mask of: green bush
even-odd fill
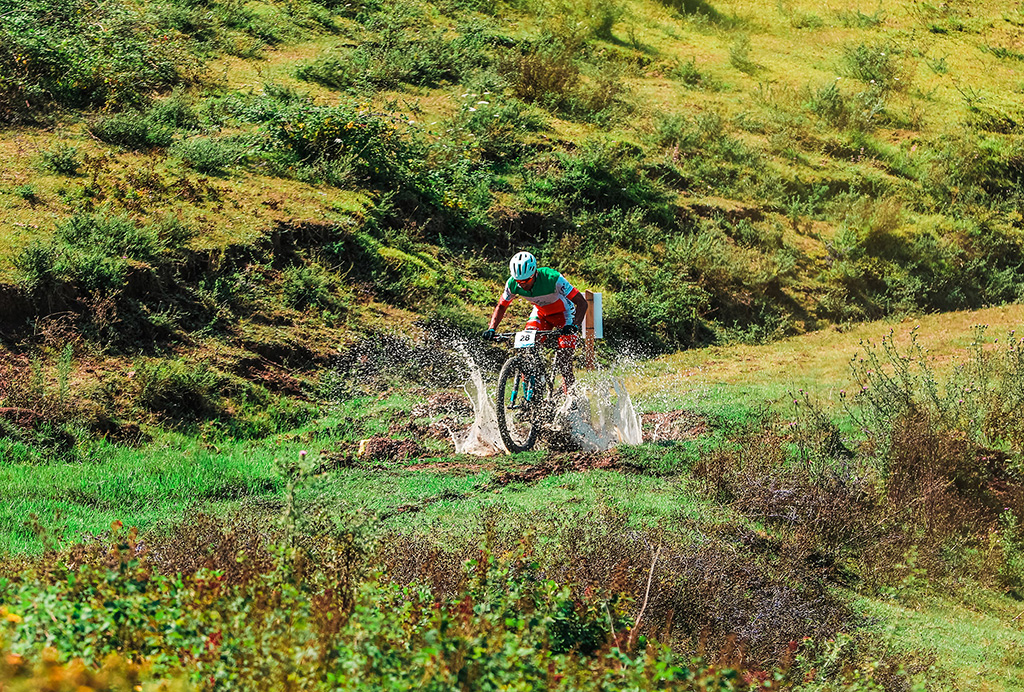
[[[151,123],[169,126],[176,129],[189,130],[199,129],[199,117],[196,111],[182,90],[176,89],[169,97],[155,102],[147,113],[147,118]]]
[[[193,139],[183,140],[171,146],[168,153],[181,159],[184,164],[200,173],[208,175],[218,175],[224,173],[225,169],[232,165],[237,164],[244,154],[244,150],[233,141],[201,137]]]
[[[172,126],[153,121],[146,115],[140,112],[129,112],[122,114],[100,118],[89,126],[89,131],[99,139],[107,143],[137,150],[169,146],[172,142],[175,130]]]
[[[64,142],[59,142],[54,148],[42,151],[42,164],[45,169],[57,173],[70,176],[76,176],[82,166],[82,161],[78,153],[78,149]]]
[[[712,91],[717,91],[721,89],[721,84],[707,73],[702,71],[697,66],[695,57],[688,60],[678,60],[669,70],[668,75],[672,78],[677,80],[685,86],[692,88],[697,88]]]
[[[0,583],[0,627],[5,645],[0,682],[36,687],[60,679],[88,680],[98,689],[124,690],[164,686],[175,680],[203,688],[223,682],[236,690],[299,687],[303,689],[504,689],[514,687],[569,691],[684,689],[699,692],[752,689],[737,670],[674,655],[670,648],[634,635],[625,597],[600,589],[570,587],[548,578],[521,548],[499,559],[487,548],[476,551],[476,558],[446,576],[456,586],[444,594],[419,581],[406,584],[362,577],[364,541],[324,521],[315,545],[286,534],[280,548],[267,548],[266,526],[255,532],[245,526],[229,533],[201,517],[176,530],[163,553],[172,560],[197,559],[178,554],[189,548],[225,565],[225,569],[191,569],[170,578],[135,535],[115,522],[108,541],[80,547],[73,557],[36,571],[26,567]],[[133,651],[131,665],[119,657]],[[72,654],[82,663],[69,664]]]
[[[303,309],[310,306],[329,307],[335,306],[337,302],[334,296],[332,276],[317,265],[289,267],[282,272],[282,290],[285,301],[289,306],[299,309]]]
[[[36,116],[51,104],[77,108],[103,106],[119,108],[147,103],[151,91],[165,89],[192,78],[198,71],[198,62],[178,33],[172,33],[168,41],[157,17],[144,6],[118,1],[96,6],[82,0],[30,0],[26,2],[3,0],[0,4],[0,101],[0,120],[9,121],[25,115]]]
[[[445,82],[456,83],[465,79],[475,70],[490,62],[489,47],[501,39],[492,35],[484,25],[473,24],[456,27],[456,36],[450,38],[447,31],[430,29],[425,25],[405,28],[400,24],[389,24],[385,26],[374,24],[379,30],[368,33],[355,49],[322,56],[310,64],[299,67],[296,74],[299,78],[339,90],[354,88],[365,89],[388,89],[403,84],[435,86]]]
[[[136,365],[135,374],[138,402],[145,410],[162,414],[174,420],[193,421],[216,417],[223,413],[221,401],[221,377],[205,363],[190,363],[180,360],[167,360],[154,362],[144,361]]]
[[[269,128],[270,144],[284,151],[295,160],[305,164],[314,164],[321,161],[347,160],[352,163],[353,173],[364,180],[397,187],[408,181],[411,169],[416,168],[422,157],[415,144],[404,134],[408,125],[404,119],[387,113],[368,111],[353,101],[344,101],[338,106],[316,106],[303,103],[289,106],[273,116]]]
[[[905,69],[900,58],[900,48],[890,41],[871,44],[862,43],[845,48],[841,64],[841,73],[861,81],[883,91],[902,91],[909,88],[908,73]]]
[[[117,294],[123,291],[131,262],[159,265],[166,247],[156,228],[139,226],[125,216],[99,214],[76,214],[58,226],[51,242],[35,242],[20,253],[15,262],[22,284],[39,301],[50,302],[60,297],[68,286],[86,294]]]

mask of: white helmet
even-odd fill
[[[511,275],[515,280],[524,281],[529,279],[535,275],[537,270],[537,262],[535,256],[528,252],[521,251],[510,260],[509,267]]]

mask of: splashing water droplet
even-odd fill
[[[473,407],[474,421],[463,437],[452,432],[452,437],[456,453],[477,456],[490,456],[508,451],[501,440],[497,420],[497,415],[488,395],[480,369],[464,345],[456,344],[455,348],[466,360],[469,370],[469,379],[464,387]]]

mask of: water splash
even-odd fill
[[[642,440],[641,420],[621,379],[616,376],[588,386],[578,386],[575,392],[567,398],[556,414],[556,424],[569,432],[575,442],[585,451],[605,451],[619,444],[640,444]]]
[[[483,457],[509,452],[502,441],[498,427],[496,411],[487,392],[480,369],[464,345],[457,344],[455,348],[466,360],[469,371],[469,379],[463,387],[473,406],[474,420],[468,431],[462,436],[452,433],[452,437],[456,453]]]
[[[553,428],[571,437],[574,444],[585,451],[605,451],[619,444],[640,444],[642,440],[641,421],[621,377],[599,374],[599,380],[589,384],[578,383],[556,412]],[[474,420],[467,432],[462,435],[451,432],[456,453],[478,456],[490,456],[509,452],[501,440],[497,422],[497,414],[484,382],[481,370],[467,349],[462,345],[456,345],[456,349],[467,363],[469,376],[464,389],[473,407]]]

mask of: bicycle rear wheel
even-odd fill
[[[540,418],[543,403],[546,399],[546,378],[522,356],[515,356],[506,361],[499,374],[495,401],[498,425],[502,440],[508,450],[513,453],[531,450],[538,439],[542,422]]]

